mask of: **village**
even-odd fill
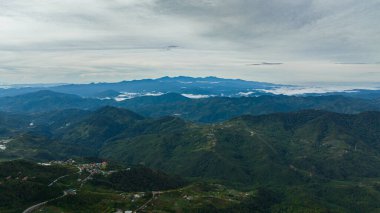
[[[91,163],[79,164],[74,159],[69,159],[65,161],[53,161],[42,163],[38,163],[39,165],[44,166],[51,166],[55,165],[66,166],[75,166],[78,170],[79,177],[83,172],[90,174],[88,176],[82,179],[78,177],[77,181],[81,183],[79,189],[83,187],[84,184],[89,180],[91,180],[93,175],[102,175],[106,176],[118,171],[115,170],[107,171],[108,163],[104,161],[100,163]],[[128,196],[124,193],[119,194],[125,199],[131,199],[132,202],[135,202],[144,196],[146,194],[143,192],[138,192]],[[64,196],[76,196],[78,189],[68,189],[63,191]],[[61,179],[66,177],[69,175],[65,175],[56,179],[47,186],[53,185]],[[129,210],[125,210],[117,209],[116,213],[131,213],[134,211]],[[130,167],[125,170],[130,170]]]
[[[77,196],[80,192],[83,186],[89,181],[93,179],[95,175],[100,175],[107,176],[118,171],[114,170],[106,170],[110,168],[107,162],[79,163],[73,159],[69,159],[64,161],[57,160],[46,162],[41,162],[37,164],[44,167],[57,166],[61,166],[73,168],[77,168],[79,170],[75,173],[67,174],[56,178],[46,185],[49,187],[51,187],[55,185],[72,175],[78,175],[77,180],[78,185],[76,187],[72,185],[68,188],[63,190],[61,196],[31,206],[24,211],[26,213],[32,213],[46,205],[49,202],[60,199],[67,196]],[[157,199],[158,195],[163,192],[156,192],[152,191],[152,197],[146,201],[144,201],[148,195],[146,192],[135,192],[131,193],[125,192],[119,194],[124,200],[128,200],[133,203],[139,203],[143,201],[140,205],[137,210],[133,211],[120,209],[121,208],[116,209],[116,213],[127,213],[138,212],[144,210],[155,199]],[[10,181],[14,180],[18,181],[25,182],[35,179],[37,177],[25,176],[20,172],[16,175],[4,177],[4,181]],[[192,198],[187,196],[183,198],[190,200]],[[131,168],[124,169],[127,171],[131,170]],[[0,185],[4,184],[0,180]]]
[[[74,166],[78,168],[79,172],[79,173],[86,172],[92,175],[98,174],[103,175],[109,175],[117,171],[107,171],[107,169],[108,163],[104,161],[100,163],[92,163],[80,164],[75,161],[76,160],[70,159],[69,160],[63,161],[52,161],[44,163],[38,163],[39,165],[46,166],[57,165],[70,166]]]

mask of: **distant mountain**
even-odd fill
[[[353,90],[353,92],[341,92],[327,93],[324,95],[342,95],[350,97],[368,99],[375,99],[380,100],[380,90],[374,90],[376,89],[371,90],[359,89],[357,90]]]
[[[70,94],[59,93],[47,90],[43,90],[35,92],[11,97],[6,97],[0,98],[0,111],[17,112],[43,112],[73,108],[86,109],[94,109],[101,105],[107,104],[106,100],[102,101],[95,99],[84,99],[79,96]]]
[[[155,79],[148,79],[128,81],[124,81],[116,83],[103,83],[81,84],[74,84],[45,87],[28,87],[16,88],[0,89],[0,97],[18,95],[33,92],[40,90],[49,90],[62,93],[75,94],[83,97],[102,98],[113,98],[119,93],[124,93],[128,97],[134,97],[167,93],[174,93],[194,95],[219,96],[240,96],[239,93],[246,92],[261,94],[260,89],[269,89],[280,86],[274,84],[250,81],[246,81],[237,79],[226,79],[213,77],[197,78],[178,76],[180,77],[166,77]]]
[[[305,96],[266,95],[255,97],[242,97],[238,98],[220,97],[214,97],[198,99],[192,99],[176,93],[169,93],[158,96],[148,96],[138,97],[122,101],[117,101],[110,99],[105,99],[83,98],[79,96],[44,90],[17,96],[0,98],[0,111],[18,113],[32,113],[36,114],[47,113],[68,109],[87,110],[94,110],[106,106],[114,106],[129,109],[147,117],[178,116],[184,119],[194,121],[207,123],[224,121],[243,114],[258,115],[279,112],[289,112],[310,109],[314,109],[330,111],[342,113],[358,113],[368,111],[380,111],[380,99],[363,99],[341,96]]]
[[[0,97],[13,96],[45,90],[50,90],[55,92],[72,94],[87,98],[110,99],[120,101],[137,97],[146,96],[156,96],[169,93],[177,93],[192,98],[223,97],[254,97],[264,95],[284,95],[307,96],[322,96],[338,95],[358,98],[375,99],[380,99],[380,88],[375,86],[371,89],[362,89],[353,87],[325,86],[306,86],[284,85],[267,83],[263,82],[247,81],[239,79],[228,79],[212,77],[197,78],[182,76],[176,77],[164,77],[156,79],[147,79],[117,82],[113,83],[70,84],[22,85],[8,86],[4,88],[0,88]]]
[[[237,98],[217,97],[201,99],[193,99],[185,98],[172,94],[155,97],[141,97],[119,102],[115,105],[130,109],[146,116],[157,117],[168,115],[176,115],[188,120],[203,122],[215,122],[227,120],[237,116],[247,114],[256,115],[280,112],[289,112],[310,109],[315,109],[324,110],[342,113],[357,113],[367,111],[376,111],[380,110],[380,106],[377,100],[360,99],[341,96],[309,96],[305,97],[293,96],[285,96],[281,95],[271,96],[247,97]]]
[[[105,90],[107,91],[103,91],[94,95],[96,98],[103,99],[114,99],[123,94],[114,90]]]

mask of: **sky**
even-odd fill
[[[0,84],[47,83],[65,83],[110,82],[167,76],[212,76],[288,84],[380,84],[380,0],[210,0],[4,0],[0,0]]]

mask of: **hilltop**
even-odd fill
[[[380,99],[364,99],[341,96],[308,96],[304,97],[296,96],[272,95],[264,95],[256,97],[242,97],[238,98],[224,97],[214,97],[198,99],[192,99],[176,93],[169,93],[156,96],[150,96],[138,97],[121,101],[117,101],[112,99],[104,99],[84,98],[79,96],[44,90],[17,96],[0,98],[0,111],[23,114],[27,117],[38,114],[48,114],[55,111],[68,110],[88,110],[95,111],[100,108],[107,106],[111,106],[125,108],[136,112],[144,116],[157,118],[165,116],[177,116],[187,120],[205,123],[211,123],[225,121],[235,117],[247,114],[256,115],[267,114],[279,112],[290,112],[313,109],[353,114],[368,111],[380,111]],[[30,121],[40,119],[41,116],[35,119],[31,118]]]

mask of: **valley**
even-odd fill
[[[208,212],[242,212],[252,209],[265,209],[264,212],[302,212],[306,211],[319,212],[341,212],[376,211],[379,207],[380,191],[378,190],[380,165],[380,112],[367,112],[356,114],[345,114],[316,110],[309,110],[285,113],[276,113],[256,116],[250,115],[240,116],[226,121],[208,124],[196,123],[173,116],[154,118],[145,117],[123,108],[107,106],[93,111],[72,109],[40,114],[3,114],[8,122],[0,124],[7,127],[6,149],[0,151],[0,156],[4,165],[19,159],[42,163],[40,167],[47,168],[63,167],[72,173],[59,172],[43,184],[38,183],[42,190],[55,189],[54,195],[47,199],[34,201],[33,204],[60,197],[42,206],[41,211],[48,212],[60,211],[67,212],[89,212],[104,206],[103,212],[135,210],[141,207],[140,212],[148,212],[155,209],[160,209],[165,212],[180,212],[186,209],[196,208]],[[72,165],[65,163],[69,158],[79,162],[90,159],[100,159],[96,165],[93,160],[86,163]],[[115,167],[106,171],[100,170],[102,161]],[[137,202],[130,200],[136,193],[144,193]],[[130,174],[126,168],[140,168],[139,172]],[[69,188],[77,190],[72,196],[66,193]],[[352,206],[347,208],[348,201]],[[31,118],[34,124],[30,126]],[[354,193],[354,197],[347,195]]]
[[[3,194],[0,198],[1,203],[10,199],[3,196],[19,193],[30,193],[26,186],[30,187],[34,184],[38,184],[41,190],[57,191],[55,193],[47,196],[45,201],[42,201],[36,197],[35,200],[28,198],[18,198],[22,205],[16,205],[16,199],[0,208],[2,212],[22,212],[26,213],[37,212],[55,212],[59,211],[68,212],[123,212],[127,211],[148,212],[155,209],[160,209],[169,211],[198,210],[206,210],[210,208],[221,209],[236,205],[242,200],[246,199],[252,195],[251,193],[238,191],[230,189],[218,184],[206,183],[193,183],[191,184],[172,179],[162,173],[158,173],[142,167],[126,168],[119,170],[108,171],[105,163],[95,163],[77,164],[74,160],[64,162],[62,161],[55,161],[51,163],[32,164],[24,161],[15,161],[10,165],[6,163],[0,163],[0,168],[4,175],[7,168],[17,168],[17,174],[7,173],[8,177],[4,178],[0,178],[1,183],[0,186]],[[48,176],[53,170],[58,171],[63,175],[57,178]],[[12,184],[17,184],[23,186],[22,188],[6,188]],[[124,181],[122,188],[118,188],[117,183],[113,181]],[[22,199],[27,199],[31,206],[27,207]],[[120,176],[121,174],[122,179],[115,179],[115,175]],[[43,181],[40,176],[47,176]],[[26,167],[33,167],[33,169],[27,169]],[[40,171],[37,173],[32,173],[36,170]],[[217,205],[213,202],[218,201],[218,207]],[[41,193],[40,190],[34,193]],[[59,195],[59,190],[63,191]],[[74,171],[79,168],[78,172]]]
[[[166,78],[160,84],[166,83],[164,90],[141,97],[137,95],[116,100],[107,96],[121,97],[119,93],[109,90],[98,93],[103,98],[44,90],[0,98],[0,187],[3,192],[0,196],[0,212],[111,212],[322,212],[377,212],[380,208],[380,115],[379,100],[375,94],[361,99],[352,95],[315,95],[293,96],[258,94],[248,97],[229,96],[225,97],[211,93],[198,98],[173,92],[177,86],[183,84],[176,79]],[[216,92],[233,86],[238,92],[243,88],[252,86],[252,82],[227,81],[211,88]],[[100,90],[117,84],[95,85]],[[209,85],[215,79],[197,83]],[[258,85],[275,89],[275,85]],[[152,88],[158,83],[152,80]],[[76,87],[66,85],[61,88]]]
[[[172,0],[0,0],[0,213],[380,213],[380,0]]]

